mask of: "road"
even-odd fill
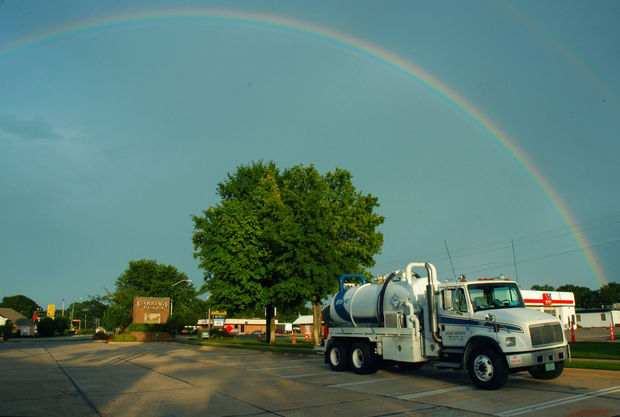
[[[513,375],[504,387],[497,391],[482,391],[472,385],[465,372],[440,370],[428,365],[416,371],[404,372],[394,368],[369,375],[332,372],[319,356],[282,354],[170,343],[108,343],[86,341],[78,342],[0,343],[0,416],[162,416],[356,416],[474,416],[487,415],[510,416],[614,416],[620,414],[620,376],[618,372],[566,369],[560,378],[550,381],[534,380],[526,374]]]

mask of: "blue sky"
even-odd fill
[[[275,161],[280,168],[312,163],[322,172],[339,167],[351,171],[357,189],[379,197],[385,243],[372,272],[383,273],[402,268],[411,260],[435,263],[443,280],[454,278],[444,242],[449,246],[456,273],[473,278],[502,274],[516,279],[512,242],[520,285],[571,283],[598,289],[602,278],[617,282],[620,271],[620,163],[620,107],[618,2],[429,2],[321,1],[173,2],[184,18],[163,18],[69,32],[61,30],[91,19],[168,11],[168,1],[4,1],[0,5],[0,248],[2,296],[23,294],[46,306],[106,292],[131,261],[145,258],[176,266],[198,285],[203,277],[193,257],[191,216],[217,203],[216,184],[239,165],[262,159]],[[290,28],[232,20],[197,19],[211,9],[233,14],[258,14],[323,27],[391,53],[431,74],[482,112],[528,156],[568,210],[576,224],[568,224],[539,183],[509,151],[449,100],[364,52],[326,38]],[[586,241],[605,276],[596,276],[584,255]],[[45,33],[62,33],[56,37],[36,37]]]

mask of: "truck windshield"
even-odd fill
[[[504,308],[525,307],[518,288],[516,284],[512,283],[481,283],[479,284],[473,284],[468,286],[468,290],[473,307],[475,311]]]

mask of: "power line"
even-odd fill
[[[620,224],[620,214],[612,215],[545,231],[522,235],[517,239],[496,241],[478,245],[463,247],[454,251],[449,251],[445,242],[447,254],[441,252],[422,254],[416,257],[420,259],[430,259],[438,266],[448,261],[455,275],[455,269],[452,258],[459,258],[470,257],[487,253],[501,251],[506,251],[512,248],[513,254],[512,262],[505,260],[475,265],[458,269],[463,273],[473,273],[486,271],[501,267],[505,268],[514,265],[517,275],[515,245],[526,246],[548,240],[572,235],[576,229],[585,229],[594,230]],[[523,264],[581,251],[585,249],[617,242],[620,238],[613,238],[609,240],[595,243],[586,246],[533,258],[520,259],[518,263]],[[403,261],[402,256],[392,258],[383,258],[381,263],[395,263]],[[405,263],[411,260],[406,258]]]
[[[620,241],[620,237],[604,241],[595,243],[582,248],[572,249],[542,256],[523,259],[518,263],[522,264],[534,262],[554,257],[561,256],[572,253],[580,251],[587,248],[595,247]],[[474,265],[469,268],[475,268],[484,267],[484,268],[473,270],[467,270],[468,273],[474,273],[486,271],[494,269],[486,266],[495,265],[495,270],[501,267],[507,268],[511,266],[511,263],[508,261],[499,261],[491,263]],[[497,265],[501,263],[504,265]]]

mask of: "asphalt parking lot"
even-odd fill
[[[491,392],[479,390],[472,385],[465,372],[444,371],[427,365],[416,371],[403,372],[395,368],[383,370],[371,375],[332,372],[319,355],[292,355],[170,343],[105,343],[89,341],[69,342],[5,343],[0,345],[0,416],[277,416],[470,416],[489,415],[512,416],[612,416],[620,414],[620,379],[617,372],[567,369],[560,378],[550,381],[533,380],[527,373],[511,377],[503,389]]]

